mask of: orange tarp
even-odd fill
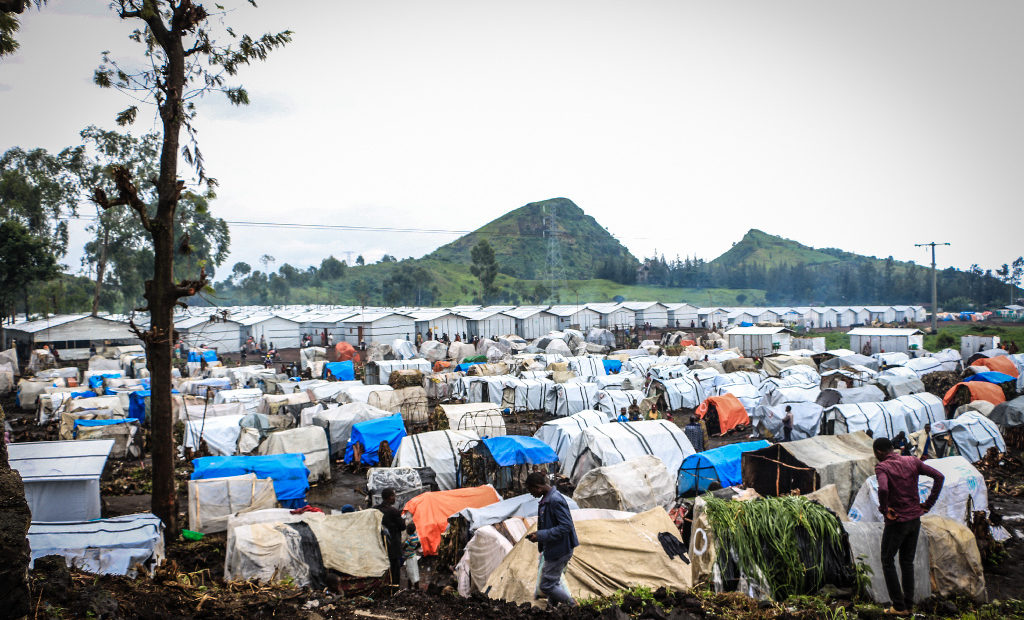
[[[1019,373],[1015,364],[1008,356],[999,356],[988,358],[979,358],[970,365],[975,366],[983,366],[987,368],[991,371],[1000,372],[1013,377],[1018,377]]]
[[[998,385],[982,381],[972,381],[964,383],[958,383],[947,391],[943,398],[943,404],[947,405],[952,401],[957,389],[961,386],[965,386],[969,389],[972,401],[980,400],[989,402],[993,404],[999,404],[1005,402],[1005,395],[1001,387]]]
[[[447,369],[451,368],[453,363],[450,361],[440,360],[434,363],[433,372],[439,373]]]
[[[403,511],[412,515],[422,547],[424,556],[435,555],[443,533],[448,525],[448,518],[466,508],[480,508],[500,501],[500,497],[491,485],[425,493],[414,497],[406,502]]]
[[[704,418],[713,403],[718,416],[720,427],[720,433],[724,434],[738,425],[750,423],[748,413],[736,396],[730,393],[723,394],[725,395],[708,397],[705,401],[700,404],[695,413],[698,418]]]
[[[681,340],[678,344],[683,347],[694,346],[697,344],[694,340]]]
[[[335,344],[335,349],[337,357],[337,361],[347,361],[352,360],[356,357],[356,352],[353,346],[346,342],[342,341]]]

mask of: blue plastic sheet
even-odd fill
[[[467,372],[470,366],[477,364],[485,363],[483,362],[470,362],[466,363],[462,363],[458,364],[455,368],[455,372]]]
[[[622,364],[622,360],[612,359],[605,359],[602,360],[606,373],[617,373],[621,372]]]
[[[723,488],[742,483],[741,464],[742,453],[764,448],[770,445],[768,441],[760,440],[727,445],[691,455],[684,460],[680,468],[678,479],[678,494],[694,491],[701,492],[706,491],[712,482],[716,482]]]
[[[272,478],[277,498],[282,504],[287,500],[300,500],[304,502],[309,485],[308,481],[309,469],[304,465],[305,455],[300,453],[255,456],[217,456],[196,458],[192,461],[194,469],[191,479],[203,479],[243,475],[249,473],[254,473],[260,478]]]
[[[329,371],[337,381],[348,381],[355,380],[354,366],[352,361],[344,361],[340,362],[329,362],[325,364],[322,378],[327,379]]]
[[[105,373],[103,374],[90,376],[88,380],[88,387],[93,388],[101,388],[104,384],[104,379],[109,378],[122,378],[122,373]]]
[[[208,362],[217,361],[217,355],[215,350],[204,350],[201,352],[197,350],[190,350],[188,356],[188,362],[199,362],[203,359]]]
[[[522,464],[538,465],[557,462],[558,457],[552,448],[537,438],[529,436],[508,435],[483,439],[482,441],[490,452],[492,457],[499,466],[508,466]]]
[[[85,419],[76,419],[74,424],[73,435],[77,439],[77,429],[80,427],[90,427],[109,426],[117,424],[122,424],[133,423],[136,421],[129,419],[95,419],[91,420]]]
[[[976,374],[963,379],[962,382],[978,381],[982,381],[995,384],[1007,382],[1016,382],[1016,378],[1013,377],[1004,373],[991,371]]]
[[[81,391],[73,392],[69,393],[69,397],[73,399],[80,398],[87,398],[96,397],[100,395],[96,392],[91,390],[83,390]]]
[[[364,447],[360,462],[366,465],[374,465],[378,463],[377,449],[382,441],[387,441],[392,453],[396,453],[406,433],[404,422],[399,412],[389,417],[361,422],[353,425],[350,437],[345,453],[345,463],[354,463],[354,446],[359,443]]]

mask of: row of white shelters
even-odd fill
[[[905,353],[914,350],[923,350],[923,332],[915,328],[875,328],[859,327],[849,331],[851,349],[856,352],[866,354],[901,352]]]
[[[791,348],[792,331],[784,327],[770,327],[750,326],[748,327],[735,327],[725,332],[728,342],[728,348],[738,348],[745,357],[762,357],[771,353],[788,352]]]
[[[542,337],[552,331],[560,329],[560,321],[558,316],[548,311],[545,307],[525,306],[512,309],[504,312],[515,319],[515,329],[511,332],[494,333],[498,335],[515,334],[530,340]]]
[[[139,344],[140,342],[127,323],[99,316],[92,316],[88,314],[53,315],[47,318],[31,321],[24,321],[4,326],[2,333],[2,349],[16,348],[20,359],[28,359],[32,351],[45,345],[56,346],[65,359],[87,358],[90,346]]]
[[[600,326],[600,315],[595,311],[584,305],[558,305],[549,307],[548,312],[556,316],[558,320],[558,330],[561,330],[574,327],[584,332],[588,332],[591,328]]]

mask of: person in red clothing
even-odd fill
[[[873,442],[873,449],[878,462],[875,468],[878,488],[879,509],[885,521],[881,542],[881,555],[883,572],[893,611],[900,615],[908,615],[913,606],[914,582],[914,561],[920,527],[920,517],[931,509],[937,500],[945,480],[942,473],[913,456],[903,456],[893,451],[893,444],[888,438],[880,437]],[[924,503],[919,503],[918,476],[932,477],[933,483],[931,493]],[[902,581],[896,572],[895,558],[898,552]]]

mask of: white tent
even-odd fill
[[[638,405],[645,397],[644,393],[638,390],[601,390],[597,392],[595,409],[605,414],[608,421],[615,420],[623,408],[627,409],[634,404]]]
[[[653,380],[648,389],[648,395],[661,392],[670,411],[675,411],[685,408],[696,409],[705,398],[705,392],[699,381],[690,376],[684,376],[669,380]]]
[[[311,424],[323,428],[327,433],[331,456],[337,458],[344,455],[351,433],[353,425],[360,422],[387,417],[390,417],[393,413],[362,403],[347,403],[312,412],[311,419]]]
[[[658,456],[672,472],[677,472],[687,456],[694,454],[695,450],[683,431],[673,423],[665,420],[651,420],[636,422],[613,422],[584,429],[576,441],[579,445],[573,448],[577,455],[569,470],[570,479],[576,484],[591,469],[621,462],[644,455]]]
[[[505,386],[501,403],[501,408],[507,408],[514,412],[540,411],[544,409],[548,392],[554,388],[554,381],[544,378],[522,378],[509,383]]]
[[[336,402],[347,403],[356,402],[367,403],[371,394],[382,391],[393,391],[393,387],[386,385],[353,385],[344,389],[337,394],[335,398]]]
[[[972,463],[981,460],[990,447],[994,447],[1000,452],[1006,452],[1006,444],[996,424],[978,412],[970,411],[948,422],[952,441],[958,453]]]
[[[256,388],[246,388],[248,389],[226,390],[222,390],[217,392],[213,400],[214,404],[219,404],[237,402],[241,403],[248,413],[256,413],[261,409],[263,401],[263,394],[261,390]]]
[[[815,388],[819,386],[819,382],[809,375],[791,374],[785,377],[771,377],[764,379],[758,387],[759,391],[765,396],[778,389],[794,387],[803,388]]]
[[[188,507],[189,529],[204,533],[220,532],[227,530],[227,518],[234,513],[278,507],[272,478],[259,479],[253,472],[237,476],[192,480],[188,481]]]
[[[787,405],[791,407],[794,419],[794,425],[791,435],[792,441],[817,436],[820,431],[823,408],[815,402],[798,402],[794,403],[773,405],[761,405],[752,410],[748,410],[752,426],[762,435],[781,440],[784,436],[783,423],[786,414],[785,409]]]
[[[924,428],[924,424],[930,424],[933,433],[943,433],[946,429],[946,415],[942,401],[938,396],[925,392],[900,396],[888,402],[900,404],[907,419],[907,424],[913,433]]]
[[[831,428],[835,435],[871,430],[873,438],[887,437],[892,438],[902,432],[908,435],[913,431],[907,426],[906,416],[900,406],[892,406],[887,402],[868,402],[835,405],[825,410],[824,414],[826,428]]]
[[[497,406],[502,403],[505,388],[516,383],[518,379],[511,375],[498,375],[496,376],[482,376],[466,377],[468,396],[467,400],[471,403],[489,403]]]
[[[555,385],[547,394],[545,408],[548,413],[557,417],[568,416],[586,410],[595,408],[598,389],[597,385],[593,383],[565,383]]]
[[[602,359],[595,357],[571,357],[566,359],[569,365],[569,369],[576,372],[577,376],[584,378],[588,382],[593,382],[598,377],[607,375]]]
[[[560,473],[567,475],[578,454],[575,449],[580,445],[574,441],[586,428],[607,423],[607,415],[594,410],[585,410],[570,416],[554,419],[543,424],[533,435],[552,448],[558,456],[560,467]]]
[[[209,417],[205,419],[191,420],[185,423],[184,442],[184,448],[195,450],[199,449],[201,441],[205,442],[212,456],[230,456],[236,453],[238,440],[241,433],[240,421],[246,416],[242,414],[231,414],[214,417]]]
[[[369,385],[379,384],[382,385],[388,385],[391,373],[396,370],[419,370],[425,374],[429,374],[432,370],[430,362],[424,359],[410,359],[408,360],[385,360],[368,363],[366,367],[366,375],[365,382]]]
[[[107,439],[88,441],[64,441],[13,443],[7,445],[10,468],[19,472],[23,481],[26,499],[32,514],[33,521],[47,522],[62,521],[81,521],[101,518],[100,477],[115,441]]]
[[[321,479],[331,480],[331,467],[329,445],[325,429],[318,426],[308,426],[271,432],[259,446],[258,453],[262,455],[301,453],[305,455],[305,464],[309,471],[308,477],[311,483]]]
[[[920,377],[933,372],[944,371],[944,366],[941,361],[933,357],[921,357],[908,360],[903,366],[912,370]]]
[[[163,562],[164,553],[163,522],[151,513],[141,513],[110,518],[82,521],[44,522],[33,521],[28,531],[28,540],[31,552],[30,566],[36,559],[50,555],[58,555],[64,557],[68,565],[90,573],[134,576],[135,565],[142,565],[151,571]]]
[[[477,442],[480,438],[475,432],[467,431],[439,430],[411,435],[404,438],[394,456],[392,467],[429,467],[434,470],[436,480],[439,490],[448,490],[457,488],[456,473],[461,452],[472,442]]]
[[[928,460],[927,464],[943,474],[944,480],[938,499],[927,515],[937,515],[952,519],[968,526],[972,511],[987,511],[988,505],[987,490],[985,480],[981,473],[962,456],[949,457]],[[879,508],[877,477],[873,475],[867,478],[858,492],[849,511],[850,521],[881,522],[882,518]],[[928,476],[918,476],[918,493],[922,500],[930,495],[934,481]]]
[[[581,477],[572,497],[581,508],[600,508],[633,512],[642,512],[660,506],[668,510],[675,499],[678,469],[670,471],[658,456],[644,455],[621,462],[592,469]]]
[[[712,387],[711,395],[716,396],[720,396],[728,393],[737,397],[737,398],[748,412],[752,411],[761,405],[762,397],[756,386],[752,384],[742,383],[734,383],[725,385]]]

